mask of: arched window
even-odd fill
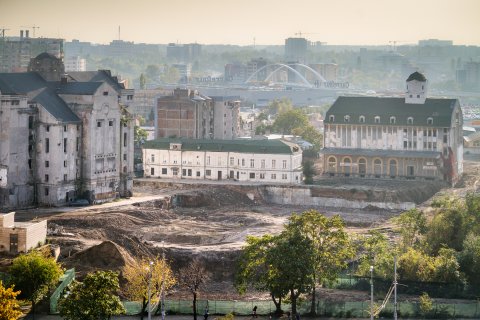
[[[349,115],[345,115],[344,118],[344,122],[350,122],[350,116]]]
[[[333,156],[332,156],[328,158],[328,172],[333,176],[336,172],[337,167],[336,162],[336,158]]]
[[[332,122],[334,122],[335,118],[335,116],[334,115],[330,115],[329,117],[329,121]]]
[[[431,117],[427,118],[427,123],[428,125],[432,125],[433,123],[433,119],[434,118]]]
[[[361,115],[359,118],[359,123],[365,123],[365,116]]]
[[[351,159],[349,157],[345,157],[344,159],[343,157],[343,171],[345,176],[350,176],[351,170]]]
[[[382,161],[379,159],[375,159],[374,162],[374,174],[376,178],[380,178],[380,177],[382,173]]]
[[[374,123],[378,124],[379,122],[380,124],[380,117],[379,116],[375,116],[374,119]]]
[[[396,122],[396,117],[395,116],[391,116],[390,119],[390,124],[395,124]]]
[[[413,117],[408,117],[407,120],[407,124],[413,124]]]
[[[393,159],[392,158],[389,162],[389,173],[391,178],[395,178],[397,174],[397,161]]]
[[[358,161],[358,172],[360,176],[361,177],[365,177],[366,171],[366,159],[364,158],[360,158]]]

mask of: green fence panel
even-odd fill
[[[135,315],[140,313],[142,308],[142,306],[141,302],[123,301],[122,302],[122,303],[126,311],[126,315]]]
[[[50,313],[53,314],[58,314],[58,301],[65,288],[75,279],[75,269],[73,268],[66,271],[65,272],[59,280],[60,284],[53,293],[50,298]]]

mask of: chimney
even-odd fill
[[[25,30],[25,38],[29,38],[29,30]]]
[[[20,30],[20,39],[23,39],[24,31],[22,30]]]
[[[64,74],[61,78],[61,84],[64,85],[68,83],[68,81],[67,74]]]

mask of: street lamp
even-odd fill
[[[372,320],[374,319],[373,308],[373,271],[374,267],[372,266],[370,266],[370,271],[371,277],[370,281],[371,289],[371,293],[370,310],[370,320]]]
[[[147,303],[148,309],[148,320],[151,320],[151,307],[150,303],[151,295],[151,286],[152,270],[153,262],[151,261],[149,262],[148,271],[148,305]]]

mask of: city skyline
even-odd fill
[[[255,43],[261,45],[283,45],[285,38],[299,36],[305,37],[312,41],[319,41],[334,45],[366,45],[415,44],[419,40],[432,38],[450,40],[459,45],[480,45],[480,21],[476,16],[480,10],[480,0],[429,0],[418,2],[414,0],[395,1],[375,0],[354,1],[350,0],[328,1],[300,0],[295,2],[295,6],[273,0],[253,1],[206,0],[202,1],[187,0],[180,2],[157,0],[144,0],[133,2],[106,0],[99,2],[88,0],[82,2],[51,0],[34,1],[26,0],[0,0],[0,29],[7,29],[5,36],[18,36],[20,30],[30,30],[30,36],[63,38],[69,41],[75,39],[97,43],[107,43],[116,39],[138,43],[186,43],[251,45]]]

